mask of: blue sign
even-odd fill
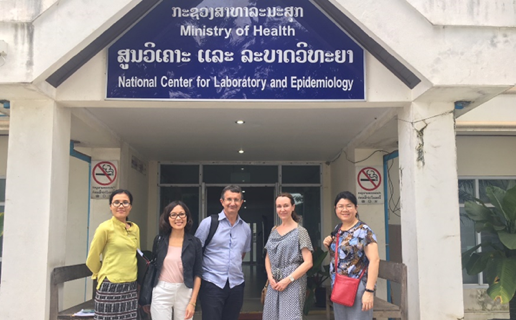
[[[223,99],[280,100],[365,100],[364,50],[308,0],[260,0],[228,1],[206,0],[193,7],[190,0],[163,0],[110,47],[108,55],[107,98],[124,99],[181,99],[204,100]],[[240,3],[230,5],[225,3]]]

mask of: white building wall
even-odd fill
[[[407,0],[418,12],[427,18],[432,24],[441,25],[466,26],[516,27],[516,10],[514,10],[515,3],[514,0],[495,0],[473,1],[437,0],[427,1],[429,0]]]
[[[402,254],[404,262],[407,266],[407,293],[409,308],[408,315],[409,319],[450,319],[459,319],[463,317],[462,276],[460,254],[460,227],[459,220],[456,148],[454,127],[453,104],[435,102],[431,104],[415,103],[399,112],[398,119],[401,192],[401,232],[403,240]],[[446,260],[446,272],[442,272],[438,265]],[[447,209],[440,211],[436,206]]]
[[[490,100],[462,115],[457,118],[456,127],[458,136],[472,135],[483,136],[491,135],[491,136],[514,135],[516,124],[516,94],[512,93],[500,95]]]
[[[122,148],[121,161],[120,170],[121,168],[121,177],[120,186],[125,189],[128,189],[133,195],[134,199],[130,216],[130,220],[135,222],[140,227],[140,236],[141,248],[147,248],[147,235],[148,229],[147,225],[148,205],[148,174],[145,168],[145,172],[141,172],[131,166],[131,162],[134,156],[139,162],[141,160],[146,169],[148,165],[144,158],[126,144],[124,144]]]
[[[480,2],[444,0],[440,1],[406,0],[377,1],[373,0],[357,1],[351,0],[330,0],[368,34],[417,74],[421,75],[435,86],[449,86],[464,85],[465,92],[475,95],[469,90],[475,86],[504,85],[513,86],[516,75],[516,67],[510,61],[514,53],[514,45],[516,41],[516,28],[482,28],[475,24],[475,28],[456,26],[445,27],[433,24],[428,18],[417,11],[413,5],[417,5],[423,12],[424,2],[428,4],[425,14],[449,24],[449,13],[453,8],[462,9],[464,5],[455,3],[470,3],[469,8],[475,12],[468,12],[467,17],[473,17],[478,11],[487,19],[509,18],[514,12],[507,13],[501,8],[495,8],[502,0],[493,1],[493,6],[485,4],[487,1]],[[440,2],[447,5],[447,7],[431,6]],[[507,11],[514,10],[514,2],[511,5]],[[453,88],[456,93],[462,92],[459,88]],[[489,12],[479,11],[488,7]]]
[[[65,260],[65,245],[63,241],[66,237],[66,229],[69,168],[70,110],[61,107],[51,101],[17,101],[11,105],[11,122],[6,193],[6,211],[5,215],[2,272],[2,282],[0,292],[0,319],[48,319],[49,312],[50,273],[52,269],[63,264]],[[22,278],[33,285],[33,290],[26,290],[25,286],[20,286],[14,279]],[[27,213],[34,212],[37,203],[37,222],[31,227],[35,220],[27,220]],[[26,301],[31,301],[31,308],[26,308]],[[17,310],[23,310],[21,315]]]
[[[86,1],[61,1],[54,6],[55,0],[40,0],[36,1],[22,0],[4,0],[0,14],[0,39],[5,41],[8,45],[8,55],[0,73],[0,83],[14,83],[18,82],[31,83],[39,77],[46,78],[56,64],[61,65],[70,59],[137,4],[138,0]],[[6,90],[5,94],[9,97],[13,94]]]
[[[57,2],[57,0],[2,0],[2,11],[0,11],[0,20],[9,21],[26,22],[30,22],[47,9],[51,6]]]
[[[84,263],[86,258],[88,245],[88,220],[89,216],[88,209],[88,191],[89,163],[70,156],[70,172],[68,190],[69,190],[66,235],[66,252],[65,265],[72,265]],[[92,286],[92,280],[77,279],[64,284],[62,309],[65,309],[89,299],[92,295],[86,296],[86,288]]]

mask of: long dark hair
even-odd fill
[[[295,206],[295,201],[293,197],[290,193],[284,192],[285,193],[280,193],[280,194],[276,196],[275,201],[279,198],[281,197],[285,197],[290,199],[290,202],[292,206]],[[295,208],[292,212],[291,216],[292,218],[295,222],[299,222],[300,220],[300,218],[295,211]]]
[[[181,206],[184,210],[186,215],[187,221],[185,227],[185,232],[189,232],[193,224],[193,222],[190,211],[187,205],[183,202],[179,200],[176,200],[167,205],[164,209],[160,217],[159,222],[159,230],[160,234],[165,235],[170,235],[172,228],[169,221],[170,212],[177,206]]]

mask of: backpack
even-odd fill
[[[211,217],[211,222],[209,232],[207,237],[204,243],[202,250],[203,256],[205,251],[205,250],[208,245],[211,241],[219,225],[218,214],[212,214]]]

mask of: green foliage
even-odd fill
[[[467,201],[465,204],[466,215],[475,222],[475,228],[477,232],[489,233],[496,236],[499,242],[495,241],[484,242],[466,251],[462,255],[462,260],[463,266],[469,275],[473,275],[484,272],[489,285],[487,292],[490,297],[494,300],[498,300],[502,303],[507,303],[515,297],[516,288],[516,186],[513,187],[506,191],[498,187],[492,186],[486,188],[486,193],[491,203],[495,207],[487,207],[483,202],[478,199]],[[481,248],[481,252],[476,251]]]
[[[307,275],[307,295],[303,311],[306,316],[309,312],[309,311],[313,306],[315,302],[315,292],[316,288],[321,287],[324,282],[329,278],[329,265],[323,266],[322,265],[328,253],[327,251],[323,251],[319,248],[315,248],[312,255],[313,260],[313,264],[312,268],[308,270]]]

